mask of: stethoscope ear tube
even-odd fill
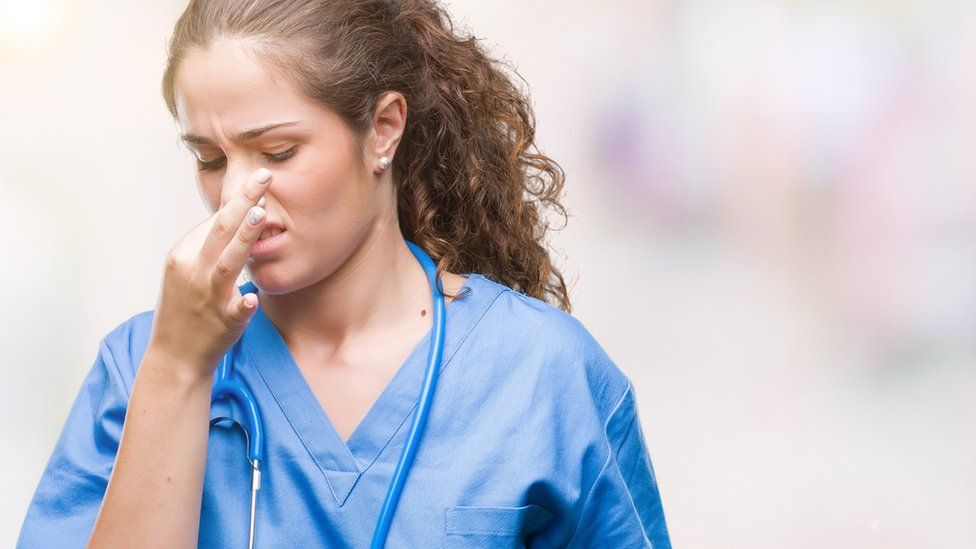
[[[226,416],[219,416],[211,419],[210,424],[211,429],[215,425],[225,420],[229,420],[243,431],[245,438],[249,456],[247,460],[252,470],[252,481],[251,486],[252,494],[260,489],[261,482],[260,469],[260,460],[250,458],[250,438],[247,429],[234,418]],[[253,498],[252,500],[252,514],[253,512]]]
[[[429,409],[438,377],[443,350],[445,326],[445,305],[443,295],[443,289],[437,276],[437,268],[429,256],[418,246],[409,241],[405,241],[422,266],[427,276],[433,299],[433,328],[428,356],[428,365],[425,376],[423,388],[418,406],[381,510],[371,544],[371,549],[383,549],[395,509],[425,426]]]
[[[424,429],[439,373],[445,339],[446,311],[443,294],[443,289],[437,276],[437,268],[433,261],[419,246],[407,240],[407,245],[423,268],[428,280],[433,299],[433,325],[428,356],[428,363],[421,395],[410,429],[381,509],[370,549],[383,549],[397,503]],[[253,549],[256,493],[260,488],[261,482],[260,463],[264,461],[265,441],[264,424],[254,396],[246,385],[231,378],[231,372],[239,340],[225,354],[215,373],[216,380],[211,395],[212,402],[225,397],[236,400],[243,412],[243,424],[233,418],[221,417],[212,418],[210,426],[225,419],[230,419],[244,431],[247,443],[247,457],[252,467],[249,547]]]
[[[230,368],[231,353],[227,353],[217,373],[218,378],[212,390],[211,400],[214,401],[225,396],[229,396],[237,401],[244,413],[245,429],[246,434],[250,434],[247,454],[249,461],[264,461],[265,436],[263,423],[255,400],[252,393],[245,385],[228,377],[220,377],[224,375],[229,376]]]
[[[249,549],[253,549],[254,541],[254,532],[256,517],[256,496],[261,484],[260,464],[263,459],[264,449],[264,428],[262,419],[253,395],[247,387],[241,383],[230,379],[230,373],[234,352],[238,343],[235,343],[230,352],[226,353],[216,373],[217,380],[212,390],[211,402],[224,397],[228,396],[237,401],[244,413],[244,421],[248,425],[243,425],[231,417],[215,417],[210,422],[211,427],[222,420],[229,419],[236,425],[240,426],[244,433],[246,442],[247,456],[251,469],[250,511],[249,518]]]

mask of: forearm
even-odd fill
[[[151,348],[146,352],[135,379],[128,405],[118,452],[102,505],[88,547],[195,547],[197,543],[203,482],[205,471],[212,378],[190,374],[205,369],[182,364]]]

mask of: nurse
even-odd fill
[[[241,419],[241,412],[224,400],[210,405],[214,369],[236,341],[233,374],[250,387],[265,419],[266,445],[254,547],[367,547],[421,392],[432,325],[430,287],[406,240],[418,244],[438,265],[447,307],[443,360],[427,424],[396,509],[385,547],[670,547],[662,504],[630,382],[582,324],[570,314],[569,292],[545,249],[546,208],[563,211],[558,199],[564,180],[558,163],[533,151],[534,122],[528,99],[477,42],[456,36],[444,9],[430,0],[192,1],[175,26],[163,81],[164,99],[197,166],[196,182],[211,215],[169,250],[156,308],[130,316],[103,338],[27,511],[18,547],[247,547],[250,476],[244,434],[225,418]],[[243,270],[250,281],[236,285]]]

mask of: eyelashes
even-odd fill
[[[298,144],[293,147],[283,152],[274,154],[267,154],[263,155],[268,159],[269,162],[274,164],[283,162],[292,157],[297,152]],[[206,162],[197,159],[197,166],[199,171],[214,171],[221,168],[225,161],[224,156],[218,159]]]

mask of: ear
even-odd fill
[[[371,149],[368,153],[367,162],[373,168],[374,174],[384,171],[379,164],[379,158],[385,156],[392,161],[405,126],[407,113],[407,104],[405,98],[399,92],[388,92],[378,100],[372,123],[372,132]]]

